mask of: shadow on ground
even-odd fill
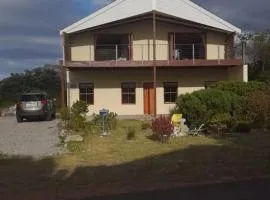
[[[54,158],[48,158],[39,160],[35,160],[29,157],[8,157],[2,156],[0,160],[0,199],[7,200],[20,200],[24,199],[29,200],[80,199],[92,196],[102,196],[107,194],[111,194],[135,192],[146,189],[151,189],[174,186],[180,183],[191,183],[199,181],[214,180],[221,180],[226,177],[226,181],[233,177],[236,178],[269,174],[270,170],[270,163],[269,159],[270,143],[262,140],[252,141],[255,144],[252,146],[244,140],[233,138],[229,140],[222,141],[220,145],[201,145],[191,146],[183,150],[145,158],[127,163],[111,166],[97,166],[79,167],[71,172],[64,170],[58,170]],[[138,199],[128,196],[119,196],[114,199]]]

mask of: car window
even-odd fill
[[[23,95],[20,97],[20,101],[28,102],[29,101],[40,101],[44,99],[44,95],[40,94],[33,94],[29,95]]]

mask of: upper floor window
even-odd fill
[[[92,83],[83,83],[79,84],[80,101],[84,101],[85,102],[89,105],[93,105],[94,103],[94,84]]]
[[[176,82],[165,82],[164,85],[164,103],[175,103],[178,95],[178,83]]]
[[[122,104],[136,104],[136,83],[132,82],[128,83],[122,83]]]

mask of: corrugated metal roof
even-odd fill
[[[241,30],[228,22],[222,19],[201,7],[189,0],[117,0],[112,3],[97,11],[83,19],[62,30],[60,33],[66,32],[67,33],[72,33],[94,27],[135,16],[154,11],[155,10],[161,13],[179,18],[208,26],[230,32],[236,32],[240,33]]]

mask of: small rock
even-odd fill
[[[72,136],[67,136],[65,139],[65,143],[70,142],[83,142],[83,137],[79,135],[70,135]]]

